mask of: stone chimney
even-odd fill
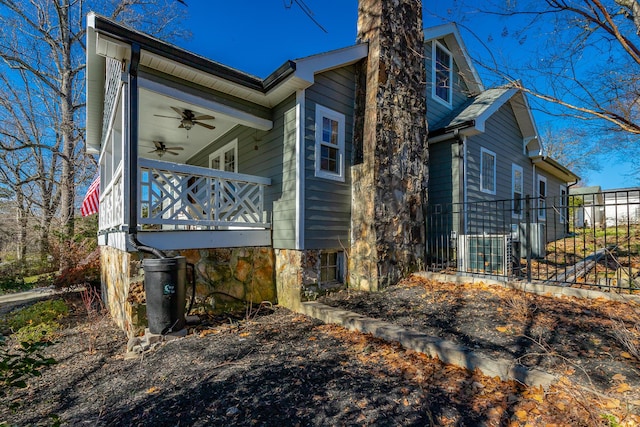
[[[425,253],[425,219],[423,214],[426,201],[427,169],[426,77],[422,20],[422,2],[418,0],[359,0],[358,23],[358,42],[369,42],[369,56],[358,70],[352,175],[352,240],[349,261],[349,280],[352,287],[368,290],[378,290],[397,281],[409,273],[422,267]]]

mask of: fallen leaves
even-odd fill
[[[615,389],[616,392],[621,394],[626,392],[632,390],[632,388],[629,384],[625,383],[620,383]]]

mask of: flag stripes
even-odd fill
[[[83,217],[98,213],[100,192],[100,177],[98,174],[89,187],[81,205],[81,214]]]

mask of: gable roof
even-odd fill
[[[488,89],[472,98],[458,110],[453,112],[438,123],[434,124],[429,132],[429,143],[432,144],[444,140],[450,139],[452,133],[459,132],[465,135],[473,135],[485,132],[487,120],[503,106],[509,103],[514,113],[519,128],[523,136],[523,143],[526,149],[526,153],[534,164],[541,169],[567,182],[576,182],[581,178],[553,159],[543,154],[543,147],[538,138],[538,131],[525,95],[523,91],[511,85]]]
[[[457,65],[461,76],[465,82],[469,90],[473,94],[477,94],[484,91],[484,87],[480,78],[463,41],[457,26],[455,23],[449,23],[424,29],[424,33],[425,41],[444,40],[448,49],[451,53],[454,61]]]

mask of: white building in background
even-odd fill
[[[640,223],[640,187],[633,187],[629,188],[624,188],[608,190],[603,193],[604,198],[605,216],[606,225],[611,226],[623,224],[636,224]]]

